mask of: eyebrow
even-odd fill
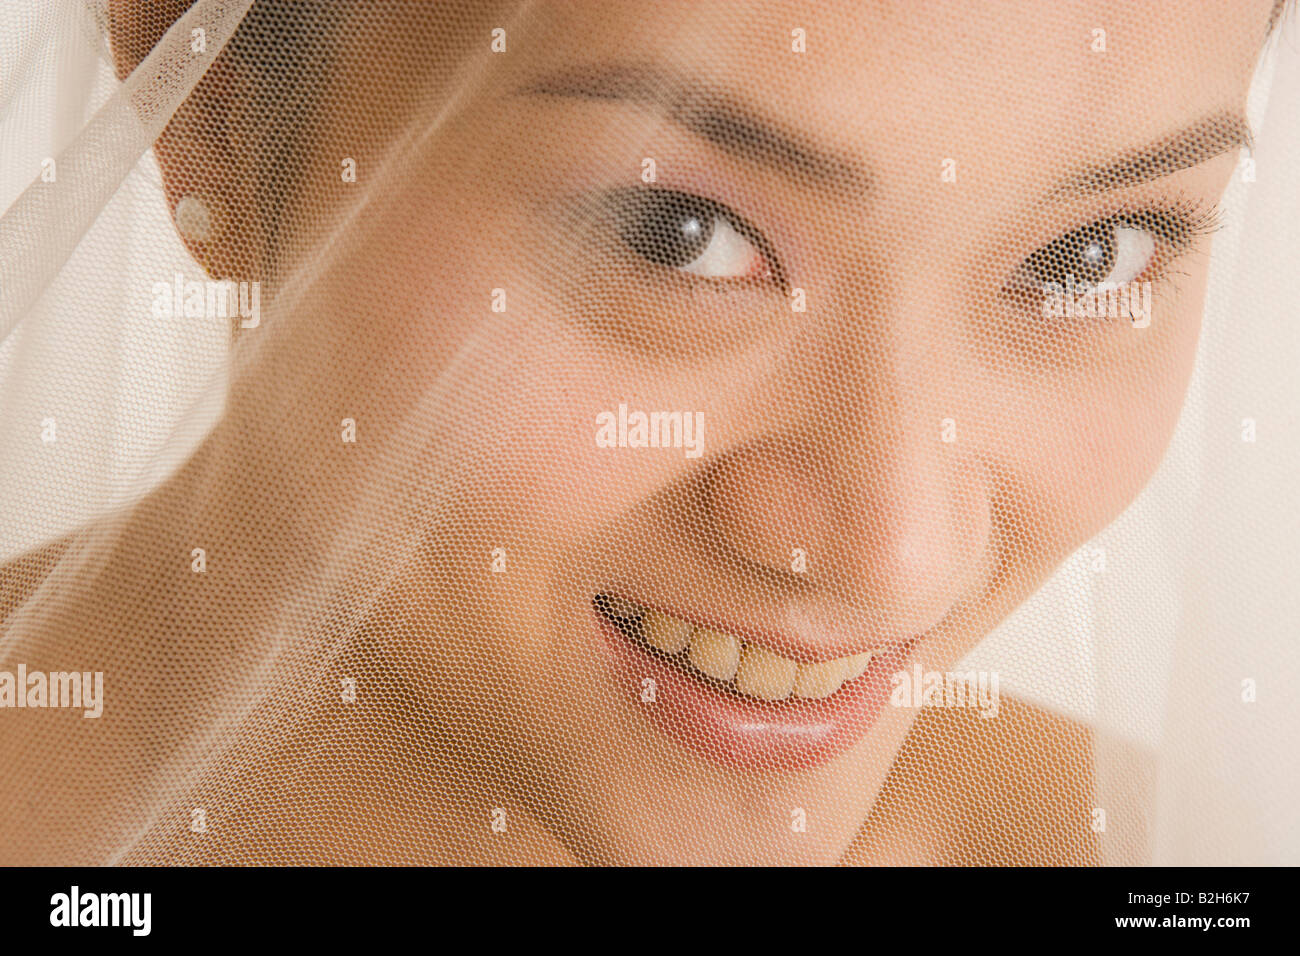
[[[1178,171],[1199,165],[1223,153],[1243,147],[1253,150],[1253,140],[1248,123],[1241,114],[1224,111],[1208,115],[1181,130],[1141,148],[1129,151],[1105,163],[1083,167],[1064,178],[1049,194],[1049,198],[1058,199],[1110,191],[1157,180]]]
[[[871,188],[878,178],[859,160],[814,144],[809,137],[767,119],[728,94],[648,65],[590,65],[564,70],[526,85],[518,93],[592,100],[621,101],[660,110],[668,118],[732,154],[776,169],[802,185]],[[1082,167],[1067,176],[1048,192],[1048,199],[1060,199],[1106,192],[1157,180],[1243,146],[1254,148],[1250,129],[1242,114],[1225,111],[1210,114],[1179,131],[1103,163]]]
[[[593,100],[622,101],[660,110],[666,117],[721,148],[741,158],[765,165],[806,186],[870,186],[875,179],[860,161],[813,144],[808,137],[758,114],[734,97],[704,85],[692,82],[649,66],[610,65],[584,67],[562,71],[525,86],[521,93]]]

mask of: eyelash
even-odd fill
[[[1112,235],[1115,228],[1120,226],[1142,230],[1152,235],[1157,245],[1152,257],[1153,266],[1149,266],[1131,281],[1157,282],[1167,277],[1169,264],[1193,247],[1198,239],[1215,231],[1222,226],[1222,209],[1215,204],[1180,195],[1173,200],[1133,212],[1118,212],[1092,221],[1063,234],[1035,250],[1016,267],[1017,272],[1052,258],[1054,248],[1061,247],[1068,249],[1072,241],[1078,243],[1084,237]]]
[[[754,245],[768,267],[766,276],[691,277],[714,286],[739,282],[750,285],[757,279],[775,286],[787,295],[790,289],[785,270],[771,243],[756,227],[725,204],[701,195],[658,187],[626,187],[611,192],[610,199],[622,241],[641,258],[658,267],[683,275],[681,266],[659,261],[674,224],[664,214],[695,213],[698,219],[721,220]],[[1065,233],[1031,253],[1016,266],[1017,273],[1034,263],[1051,261],[1055,247],[1067,247],[1081,235],[1103,235],[1119,226],[1147,231],[1154,237],[1158,246],[1153,254],[1154,271],[1149,267],[1134,280],[1155,282],[1167,277],[1169,265],[1204,236],[1216,231],[1222,224],[1222,211],[1217,205],[1181,195],[1173,200],[1134,212],[1119,212],[1097,219]],[[647,230],[638,236],[636,229]]]
[[[1195,239],[1213,232],[1222,226],[1222,209],[1216,204],[1181,195],[1173,201],[1163,206],[1158,206],[1134,213],[1120,213],[1111,218],[1119,219],[1137,227],[1150,229],[1155,222],[1173,226],[1176,235],[1165,237],[1183,249]]]

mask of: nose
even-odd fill
[[[911,396],[894,374],[854,375],[860,386],[852,400],[826,402],[825,394],[846,395],[843,365],[838,376],[839,387],[820,392],[821,400],[805,403],[798,427],[751,437],[721,455],[707,477],[708,509],[716,530],[730,549],[754,564],[789,577],[791,585],[802,585],[844,605],[893,639],[906,639],[936,624],[987,575],[992,531],[990,480],[974,449],[963,446],[957,421],[945,422],[932,401]]]

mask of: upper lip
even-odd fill
[[[774,627],[743,623],[711,611],[700,611],[644,597],[629,589],[615,588],[603,592],[623,599],[645,609],[658,611],[699,627],[705,627],[725,633],[802,663],[816,663],[838,659],[867,651],[886,651],[906,648],[913,640],[864,642],[860,637],[837,637],[812,627]],[[839,625],[847,630],[852,625]]]

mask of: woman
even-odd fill
[[[151,141],[171,222],[193,260],[157,329],[234,327],[229,388],[219,415],[174,414],[201,385],[183,380],[126,419],[128,435],[168,428],[130,472],[75,478],[113,506],[5,568],[5,668],[104,675],[102,717],[37,705],[7,710],[0,725],[5,862],[1072,863],[1266,859],[1293,853],[1263,797],[1245,840],[1227,824],[1193,838],[1200,812],[1229,815],[1254,775],[1181,814],[1167,806],[1170,783],[1215,776],[1262,653],[1276,670],[1297,610],[1276,584],[1297,510],[1275,494],[1295,455],[1293,432],[1242,466],[1245,420],[1268,416],[1291,379],[1236,405],[1215,402],[1297,354],[1294,335],[1201,328],[1237,305],[1207,296],[1222,226],[1237,250],[1258,240],[1220,206],[1250,188],[1251,90],[1281,10],[1273,3],[944,5],[932,11],[774,4],[372,5],[340,12],[303,4],[111,3],[102,22],[126,104]],[[173,274],[163,251],[125,277],[116,299],[134,315],[170,298]],[[1208,510],[1261,486],[1275,523],[1224,525]],[[71,468],[58,442],[26,444],[13,467],[27,478]],[[256,284],[223,316],[187,284],[210,277]],[[1277,697],[1253,702],[1270,760],[1291,742]],[[1245,564],[1266,602],[1209,603]],[[66,189],[25,202],[74,203]],[[1227,460],[1258,482],[1215,472]]]

